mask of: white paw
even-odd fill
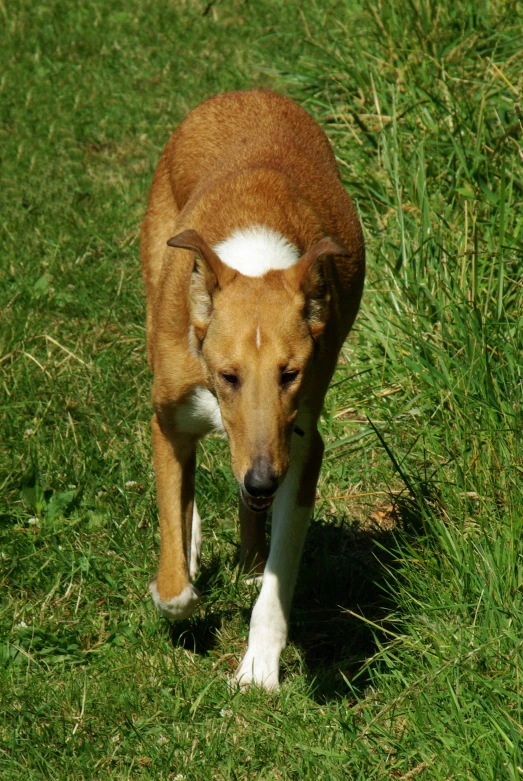
[[[252,686],[259,686],[268,691],[277,691],[279,688],[279,655],[266,650],[257,653],[248,649],[234,676],[236,682],[242,689],[246,689]]]
[[[200,595],[197,589],[190,583],[179,595],[168,600],[161,600],[156,585],[156,577],[149,582],[149,590],[156,606],[161,615],[177,620],[185,619],[191,616],[200,601]]]

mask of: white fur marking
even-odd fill
[[[196,386],[191,392],[185,401],[177,407],[175,415],[176,423],[180,430],[186,433],[198,435],[202,436],[212,430],[224,431],[219,405],[215,396],[208,390],[200,386]]]
[[[191,579],[194,580],[198,574],[200,563],[202,539],[201,522],[196,503],[194,500],[193,507],[191,541],[190,555],[189,560],[190,561],[189,572]]]
[[[230,237],[216,245],[214,249],[222,261],[230,267],[249,277],[259,277],[272,270],[284,270],[294,265],[299,257],[299,251],[285,237],[278,232],[260,225],[244,229],[235,230]]]
[[[193,612],[200,600],[200,594],[193,584],[189,584],[178,596],[174,597],[167,601],[162,601],[159,595],[156,585],[156,577],[149,582],[149,590],[156,606],[161,615],[177,620],[188,618]]]
[[[261,342],[260,325],[258,324],[256,332],[256,346],[259,351],[261,344]]]

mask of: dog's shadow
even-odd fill
[[[193,653],[200,655],[205,655],[214,650],[219,643],[218,634],[223,621],[223,613],[212,610],[200,611],[194,616],[189,619],[174,622],[170,625],[169,634],[171,642],[174,647],[180,646]],[[221,575],[221,562],[218,556],[214,555],[211,560],[201,571],[197,583],[198,589],[204,594]]]
[[[312,683],[312,696],[320,702],[346,697],[348,692],[346,680],[353,681],[359,691],[367,684],[367,677],[360,674],[365,662],[377,652],[377,638],[386,642],[386,633],[379,627],[395,607],[393,577],[398,547],[397,533],[417,533],[417,518],[409,516],[407,504],[404,509],[397,505],[394,516],[385,523],[362,524],[345,518],[325,517],[313,521],[307,535],[290,621],[290,641],[298,649]],[[219,635],[224,619],[223,611],[211,608],[185,621],[173,623],[170,628],[171,642],[199,655],[211,654],[220,644]],[[219,557],[215,556],[203,569],[198,580],[198,586],[205,594],[220,577],[221,566]],[[250,609],[245,608],[245,620],[250,621]],[[285,664],[282,671],[285,678]]]
[[[290,622],[290,640],[298,648],[313,683],[313,696],[320,701],[346,696],[348,689],[345,679],[352,681],[357,674],[356,688],[360,689],[366,684],[366,677],[361,675],[362,665],[377,652],[376,637],[383,641],[387,638],[380,626],[393,607],[391,593],[387,583],[394,566],[395,533],[392,524],[384,528],[378,524],[364,525],[344,519],[331,518],[312,522],[310,527],[302,560]]]

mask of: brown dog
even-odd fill
[[[201,542],[200,520],[194,501],[196,440],[213,430],[225,431],[229,439],[233,470],[240,492],[241,564],[246,572],[263,574],[261,591],[252,614],[248,650],[235,676],[242,687],[255,682],[270,690],[278,687],[280,654],[286,642],[289,612],[305,535],[313,507],[324,445],[316,427],[323,400],[341,347],[357,315],[364,281],[364,246],[361,228],[353,204],[342,186],[332,150],[323,131],[296,102],[268,90],[222,93],[193,110],[170,138],[156,170],[142,231],[141,250],[147,295],[147,339],[149,360],[154,373],[152,430],[161,533],[160,561],[157,575],[149,586],[160,613],[176,620],[190,616],[200,597],[193,583],[198,571]],[[268,559],[265,538],[266,514],[273,501],[272,536]]]

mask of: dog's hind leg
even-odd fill
[[[157,576],[148,584],[158,610],[167,617],[178,619],[186,618],[191,615],[199,601],[199,594],[192,583],[190,575],[191,566],[192,530],[196,452],[196,437],[178,432],[165,421],[161,421],[155,414],[152,421],[153,444],[160,522],[160,561]]]
[[[314,427],[306,431],[303,438],[295,437],[291,451],[291,463],[287,474],[276,495],[273,513],[271,543],[269,557],[264,571],[262,587],[252,614],[247,652],[238,669],[235,676],[242,688],[254,684],[260,685],[270,691],[279,687],[279,659],[286,642],[290,609],[300,560],[306,533],[313,509],[317,482],[323,454],[323,441]]]
[[[268,552],[266,538],[266,530],[267,512],[260,513],[250,510],[240,498],[239,503],[240,537],[241,541],[240,550],[240,565],[246,575],[253,580],[262,575],[266,564]]]
[[[192,520],[191,541],[189,561],[190,561],[189,572],[191,580],[195,579],[199,571],[201,552],[202,539],[201,520],[196,503],[194,500],[193,507]]]

